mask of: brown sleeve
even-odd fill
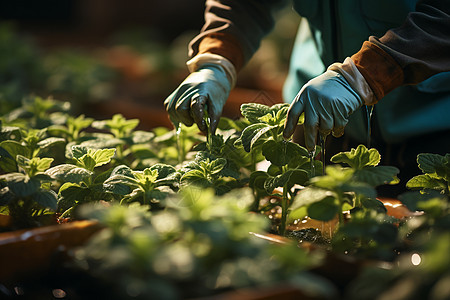
[[[222,55],[233,63],[237,71],[250,59],[259,47],[261,41],[272,29],[275,22],[273,13],[288,3],[286,0],[208,0],[205,3],[205,22],[200,33],[189,43],[189,56],[192,57],[198,54],[207,53]]]
[[[367,41],[365,41],[360,51],[355,54],[351,57],[358,69],[364,77],[374,93],[378,101],[388,93],[397,87],[403,84],[404,80],[404,74],[403,70],[397,62],[389,55],[375,44]]]
[[[450,0],[424,0],[418,2],[415,12],[410,13],[402,26],[388,31],[384,36],[379,39],[372,36],[352,58],[360,71],[372,89],[378,100],[398,86],[410,84],[416,84],[438,73],[450,71]]]
[[[217,33],[206,36],[200,41],[197,54],[207,53],[216,54],[220,55],[228,59],[235,67],[237,72],[243,67],[244,63],[244,57],[243,52],[238,42],[234,36],[230,34],[224,33]]]

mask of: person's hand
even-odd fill
[[[304,111],[304,127],[306,148],[310,151],[315,149],[317,134],[327,135],[331,133],[336,137],[342,136],[344,132],[344,128],[348,122],[348,117],[355,111],[363,105],[363,100],[356,91],[354,91],[345,78],[339,73],[335,71],[329,70],[305,84],[295,98],[290,107],[288,113],[283,134],[286,139],[292,135],[296,127],[300,116]]]
[[[220,65],[210,64],[205,64],[196,71],[190,74],[181,84],[164,102],[165,107],[169,115],[171,120],[174,124],[181,123],[190,126],[195,123],[202,132],[207,132],[207,125],[204,118],[205,110],[208,114],[209,118],[210,133],[214,134],[218,124],[222,111],[231,89],[231,84],[224,69]]]

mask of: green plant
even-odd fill
[[[314,219],[325,221],[331,220],[337,215],[339,216],[340,224],[343,224],[344,218],[343,212],[356,208],[372,209],[385,211],[384,207],[381,202],[376,199],[376,192],[374,187],[381,184],[397,182],[396,174],[398,173],[398,169],[394,167],[384,166],[379,166],[380,156],[376,149],[367,149],[364,145],[359,145],[356,149],[352,149],[348,152],[342,152],[337,154],[331,158],[331,162],[347,164],[350,167],[342,167],[338,165],[326,166],[326,175],[314,177],[310,181],[310,185],[298,193],[292,205],[292,218],[298,218],[306,215]]]
[[[114,288],[102,291],[110,298],[117,299],[132,296],[140,299],[153,298],[163,299],[188,298],[213,295],[215,293],[241,287],[262,284],[272,284],[288,278],[321,260],[319,256],[311,257],[293,244],[275,246],[252,237],[248,232],[262,232],[267,225],[267,220],[260,215],[248,213],[250,191],[246,189],[238,189],[218,198],[212,189],[185,188],[180,194],[172,195],[168,202],[168,209],[150,214],[145,206],[131,205],[127,207],[119,206],[105,207],[88,205],[80,208],[83,216],[99,220],[106,228],[90,240],[88,244],[77,251],[75,255],[77,266],[88,272],[95,280],[95,285],[104,284]],[[288,262],[286,256],[291,257]]]
[[[165,199],[172,188],[175,189],[175,185],[177,182],[177,173],[175,168],[168,165],[156,164],[141,171],[134,171],[130,168],[124,165],[117,166],[111,173],[109,178],[104,181],[103,186],[104,190],[106,191],[122,197],[120,201],[124,203],[137,201],[143,204],[153,206],[159,206],[161,201]],[[164,187],[170,188],[165,190]]]
[[[44,219],[43,216],[50,214],[56,210],[57,206],[57,196],[55,192],[50,189],[51,178],[43,173],[50,167],[53,160],[52,158],[35,158],[29,159],[21,155],[17,155],[16,160],[18,168],[18,172],[10,172],[6,174],[0,175],[0,208],[2,212],[9,214],[12,218],[12,226],[16,228],[23,228],[34,227],[49,223],[49,221]]]
[[[416,176],[412,178],[407,182],[406,186],[411,189],[419,189],[425,192],[427,190],[436,190],[445,195],[450,195],[450,154],[447,154],[444,156],[436,154],[424,153],[417,156],[418,167],[422,170],[423,174]]]
[[[109,172],[97,174],[94,169],[105,165],[109,163],[115,154],[115,148],[103,149],[92,149],[81,146],[72,146],[71,151],[68,158],[73,160],[75,164],[61,164],[48,169],[45,174],[62,183],[58,193],[58,210],[63,212],[62,217],[68,215],[78,204],[92,201],[108,200],[108,196],[103,189],[103,183]]]
[[[282,187],[281,203],[282,211],[281,221],[279,229],[280,234],[284,235],[285,231],[289,207],[295,194],[293,187],[296,185],[304,186],[311,177],[315,175],[315,169],[321,170],[321,162],[312,160],[314,159],[305,148],[293,142],[284,140],[282,132],[289,105],[285,104],[278,104],[271,107],[259,104],[242,104],[241,109],[242,114],[251,124],[243,130],[241,135],[235,144],[242,145],[245,150],[256,157],[260,151],[265,159],[271,163],[267,171],[257,171],[252,173],[250,177],[250,186],[254,189],[255,202],[254,209],[258,209],[259,201],[261,196],[272,195],[277,188]]]

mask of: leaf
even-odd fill
[[[32,195],[33,200],[43,207],[53,209],[51,210],[56,210],[57,208],[57,194],[52,190],[47,190],[41,189],[36,193]]]
[[[362,206],[368,209],[374,210],[380,212],[386,213],[387,211],[387,210],[383,203],[377,199],[373,198],[362,198],[361,201]]]
[[[116,150],[115,148],[111,148],[107,149],[100,149],[94,150],[90,149],[89,148],[88,153],[95,161],[95,167],[101,166],[110,162],[113,157],[114,157]]]
[[[37,144],[41,149],[45,149],[53,146],[59,144],[65,144],[66,142],[66,140],[64,138],[50,137],[43,140],[42,140]]]
[[[295,197],[291,205],[291,210],[295,210],[304,206],[307,206],[311,204],[322,200],[328,197],[338,197],[332,192],[327,190],[315,188],[313,187],[306,187],[298,192],[298,193]]]
[[[210,174],[216,174],[222,171],[227,163],[226,159],[222,158],[219,158],[214,160],[209,164],[208,168],[209,167]]]
[[[270,112],[270,108],[269,106],[257,103],[245,103],[240,106],[241,114],[251,123],[260,123],[259,118],[269,113]]]
[[[158,172],[158,178],[156,179],[162,179],[167,177],[172,174],[176,172],[176,170],[173,166],[165,164],[159,163],[153,165],[148,169],[153,170],[157,170]]]
[[[90,191],[88,188],[81,187],[79,184],[67,182],[61,186],[59,191],[58,198],[58,211],[65,211],[70,208],[80,203],[84,202],[85,198],[89,195]]]
[[[31,153],[30,149],[20,143],[16,141],[11,140],[7,140],[0,143],[0,147],[7,151],[11,158],[15,158],[17,155],[21,155],[25,157],[30,158],[31,157]]]
[[[254,171],[250,176],[249,183],[249,187],[250,187],[259,191],[264,191],[265,193],[264,183],[269,176],[266,172],[262,171]]]
[[[80,159],[80,158],[88,153],[88,147],[79,145],[74,145],[70,147],[70,154],[71,154],[69,158],[72,157],[76,159]]]
[[[78,161],[77,165],[91,171],[95,168],[96,164],[96,163],[95,159],[91,156],[87,154],[85,155],[83,155]]]
[[[368,198],[370,198],[375,199],[377,195],[376,190],[371,186],[363,182],[351,181],[352,182],[348,182],[341,185],[340,190],[342,192],[352,192],[358,195],[362,195]]]
[[[318,202],[315,202],[308,206],[307,211],[309,217],[316,220],[325,221],[329,221],[333,219],[339,212],[340,214],[340,208],[335,198],[333,197],[327,197],[322,200]]]
[[[192,170],[187,172],[181,177],[181,182],[186,183],[201,187],[209,187],[212,185],[200,170]]]
[[[446,181],[442,179],[434,177],[428,174],[423,174],[425,175],[418,175],[412,178],[407,182],[406,187],[412,189],[425,189],[444,190],[448,189],[448,185]]]
[[[134,178],[133,171],[131,168],[125,165],[119,165],[112,170],[111,175],[111,176],[118,175],[123,175],[129,177]]]
[[[142,144],[150,142],[155,136],[156,135],[152,132],[144,131],[134,131],[132,134],[132,140],[133,144]]]
[[[134,189],[139,187],[139,185],[137,181],[134,177],[130,177],[125,175],[117,174],[116,174],[105,180],[103,184],[103,188],[106,192],[110,192],[114,194],[122,195],[126,195],[130,193]]]
[[[13,172],[17,172],[18,171],[16,162],[14,158],[10,156],[10,154],[4,149],[0,147],[0,172],[5,173]]]
[[[259,138],[265,134],[268,131],[274,128],[273,126],[270,126],[266,124],[261,123],[257,123],[251,125],[244,129],[244,130],[241,135],[240,139],[244,148],[245,152],[250,152],[253,147],[253,145],[257,142]]]
[[[44,174],[48,175],[53,178],[63,182],[79,183],[83,181],[93,175],[94,173],[84,168],[81,168],[71,164],[62,164],[49,169]]]
[[[39,188],[41,184],[39,180],[34,179],[27,176],[23,176],[23,177],[18,176],[14,178],[16,179],[15,180],[11,180],[7,182],[8,188],[9,186],[10,191],[19,197],[26,197],[31,195],[35,193]]]
[[[356,149],[352,148],[350,152],[341,152],[335,155],[330,160],[335,163],[344,163],[357,170],[361,169],[367,166],[376,166],[379,164],[381,157],[378,151],[374,148],[368,149],[363,145],[359,145]]]
[[[436,173],[438,168],[442,166],[443,162],[443,156],[436,154],[424,153],[418,154],[417,161],[419,168],[424,172],[422,173],[427,173],[431,174]]]
[[[357,180],[368,184],[375,187],[384,184],[393,183],[397,183],[399,179],[395,176],[400,172],[396,167],[388,166],[367,166],[363,168],[356,171],[354,175]]]
[[[115,138],[111,136],[107,138],[105,137],[99,137],[92,139],[87,140],[82,142],[80,145],[86,147],[90,149],[100,149],[117,147],[117,146],[126,144],[125,143],[125,141],[117,138]]]
[[[285,187],[289,189],[296,184],[303,185],[308,181],[309,177],[308,173],[304,170],[295,169],[293,170],[289,170],[283,174],[272,177],[268,177],[264,183],[264,187],[267,193],[271,193],[275,188],[280,187]]]
[[[273,164],[280,167],[288,164],[293,160],[299,161],[301,156],[308,156],[307,150],[295,143],[289,141],[285,141],[277,142],[273,140],[269,140],[263,143],[262,152],[265,158]]]

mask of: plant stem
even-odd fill
[[[289,201],[288,194],[288,190],[287,185],[286,183],[283,187],[282,207],[282,211],[281,222],[279,232],[280,235],[283,236],[285,235],[287,219],[288,207]]]

